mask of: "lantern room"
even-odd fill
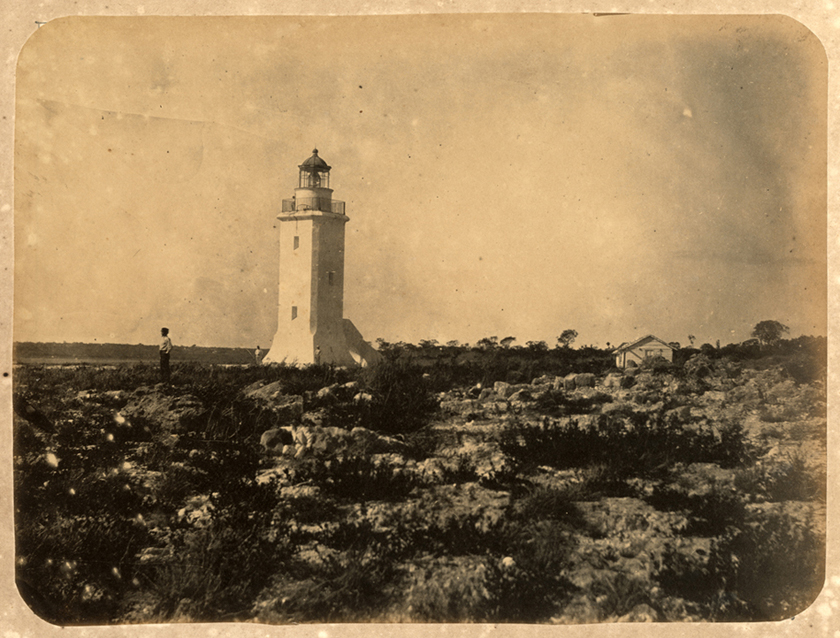
[[[344,215],[344,202],[333,200],[329,177],[331,168],[318,154],[318,150],[314,149],[311,157],[299,165],[299,184],[292,199],[284,199],[282,203],[282,213],[297,213],[313,211],[329,212]]]
[[[313,149],[313,155],[299,166],[299,188],[329,188],[329,172],[331,168],[323,159],[318,156],[318,149]]]

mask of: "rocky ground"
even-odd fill
[[[44,616],[57,622],[136,622],[234,619],[275,623],[350,620],[405,621],[516,621],[553,623],[769,619],[790,616],[807,606],[820,588],[825,527],[825,392],[820,382],[799,385],[777,367],[760,370],[698,356],[678,372],[671,369],[539,377],[530,383],[461,387],[434,394],[437,408],[431,423],[410,431],[377,431],[363,424],[383,396],[356,381],[328,383],[319,389],[291,392],[286,380],[248,382],[220,405],[186,387],[145,386],[124,390],[66,388],[49,409],[36,403],[26,387],[18,387],[15,452],[19,579],[24,597]],[[121,538],[116,550],[99,549],[93,537]]]

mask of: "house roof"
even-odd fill
[[[631,342],[627,342],[623,343],[614,350],[615,353],[628,351],[652,341],[657,342],[673,350],[675,349],[671,345],[652,335],[648,335]]]

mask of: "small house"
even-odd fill
[[[638,365],[646,360],[661,357],[668,361],[672,361],[674,348],[667,343],[652,335],[648,335],[635,341],[623,343],[616,348],[613,353],[615,357],[615,365],[619,368],[625,368],[632,362]]]

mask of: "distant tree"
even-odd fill
[[[516,339],[516,338],[512,336],[508,336],[501,340],[500,345],[504,348],[509,348],[513,343]]]
[[[498,345],[498,337],[496,336],[481,338],[476,344],[478,348],[487,350],[496,348]]]
[[[693,347],[696,339],[696,336],[692,334],[688,334],[688,339],[690,343],[690,347]]]
[[[681,347],[680,343],[678,342],[669,342],[669,344],[668,345],[675,350],[679,350]]]
[[[714,346],[708,343],[705,343],[700,346],[700,353],[710,357],[714,357],[715,353],[717,352]]]
[[[779,341],[782,337],[782,335],[790,332],[789,328],[780,322],[773,320],[765,320],[756,324],[751,333],[751,336],[758,339],[762,345],[771,345]]]
[[[446,346],[452,348],[456,348],[460,346],[460,344],[458,340],[451,340],[446,343]]]
[[[548,350],[547,344],[543,341],[528,341],[526,344],[527,349],[536,352],[542,352]]]
[[[578,332],[573,329],[565,329],[557,339],[559,345],[565,348],[569,348],[578,336]]]
[[[432,339],[430,340],[422,340],[418,343],[420,348],[435,348],[439,345],[437,340]]]

